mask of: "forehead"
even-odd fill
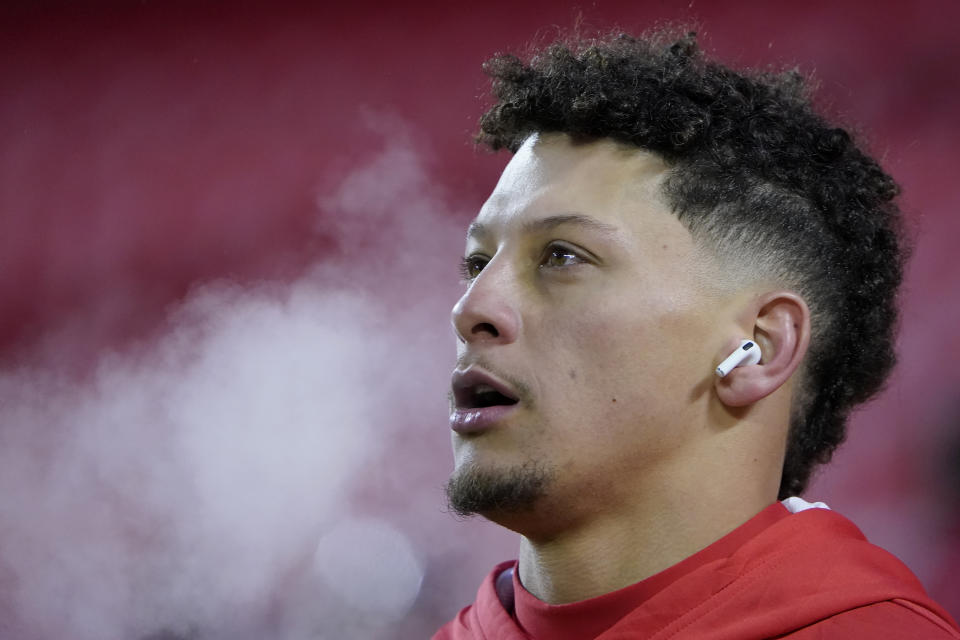
[[[667,170],[667,166],[659,156],[636,147],[619,143],[610,139],[601,139],[581,142],[575,141],[565,134],[553,133],[542,134],[534,133],[521,146],[505,169],[495,191],[529,191],[548,186],[573,196],[586,185],[594,187],[598,194],[590,194],[595,198],[601,191],[613,196],[624,187],[657,180]]]
[[[607,139],[576,143],[564,134],[533,134],[520,148],[505,168],[492,194],[482,208],[470,230],[470,236],[479,237],[493,233],[505,234],[537,228],[537,220],[566,218],[579,220],[599,231],[617,229],[623,236],[635,232],[653,232],[690,237],[686,230],[665,204],[661,191],[661,184],[669,168],[658,155]]]

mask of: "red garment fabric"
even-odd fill
[[[513,579],[514,616],[519,626],[531,637],[555,640],[581,640],[598,636],[601,632],[611,627],[627,614],[683,576],[710,562],[728,557],[749,540],[781,519],[789,516],[789,511],[778,502],[769,506],[747,522],[709,546],[680,562],[642,581],[610,593],[579,602],[562,605],[550,605],[536,598],[523,587],[512,568],[508,569]]]
[[[622,591],[633,591],[634,603],[627,613],[595,635],[581,637],[585,640],[624,640],[682,638],[713,640],[740,640],[786,638],[793,640],[817,640],[960,639],[960,631],[948,614],[928,597],[917,579],[897,558],[868,542],[856,526],[833,511],[812,508],[792,515],[777,503],[720,541],[650,579],[660,587],[651,591],[647,580],[599,599],[618,598]],[[513,602],[506,608],[497,593],[496,578],[515,565],[515,561],[499,564],[481,585],[475,602],[435,634],[432,640],[554,640],[553,636],[529,635],[512,616]],[[605,615],[603,606],[588,614],[593,600],[562,607],[584,606],[583,615]],[[570,624],[569,618],[558,620],[558,624]],[[500,581],[501,592],[511,592]]]

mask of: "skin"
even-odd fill
[[[574,142],[564,134],[533,135],[513,157],[471,228],[465,255],[472,280],[451,314],[458,341],[458,369],[476,365],[522,389],[517,407],[493,427],[476,433],[453,433],[455,475],[482,472],[503,478],[533,465],[548,477],[542,496],[525,508],[489,509],[480,514],[521,534],[518,576],[527,590],[543,601],[554,604],[578,601],[615,590],[655,574],[714,542],[775,501],[781,473],[792,393],[792,376],[801,363],[809,336],[809,313],[800,296],[764,280],[725,277],[724,262],[692,237],[663,201],[659,187],[668,168],[657,155],[608,140]],[[760,364],[741,367],[719,380],[713,368],[745,338],[757,339],[765,355]]]

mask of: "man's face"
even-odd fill
[[[448,489],[453,508],[479,513],[510,525],[515,517],[549,513],[551,518],[575,518],[625,502],[637,486],[684,456],[685,444],[705,429],[705,403],[698,401],[709,387],[716,344],[712,320],[718,295],[710,284],[716,265],[662,201],[659,187],[667,168],[657,156],[606,140],[579,144],[560,134],[532,136],[513,157],[468,233],[464,267],[470,284],[451,314],[458,338],[458,360],[451,397],[451,424],[456,467]]]

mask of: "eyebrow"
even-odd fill
[[[527,234],[548,231],[560,226],[572,225],[599,232],[605,235],[614,235],[618,233],[618,228],[612,225],[604,223],[587,215],[574,213],[549,216],[544,218],[523,222],[522,231]],[[472,222],[469,227],[467,233],[468,238],[490,234],[487,226],[478,222]]]

